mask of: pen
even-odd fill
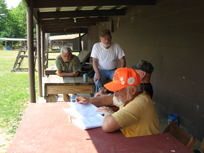
[[[69,123],[72,123],[71,116],[69,114],[68,117]]]
[[[84,99],[78,99],[79,100],[86,100]],[[72,99],[72,100],[76,100],[76,99]]]

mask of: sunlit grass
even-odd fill
[[[29,102],[29,76],[28,72],[11,72],[13,68],[18,52],[18,50],[9,50],[11,51],[4,50],[0,50],[0,102],[0,153],[3,149],[5,153],[8,147],[8,143],[10,143],[16,131]],[[38,99],[38,75],[37,70],[35,74],[36,94],[36,99]],[[28,58],[24,58],[21,68],[28,68]],[[48,58],[55,58],[61,53],[50,53]],[[50,66],[54,64],[55,62],[56,61],[52,60],[48,62],[48,66]],[[37,69],[38,71],[37,66],[38,63],[36,59],[36,71]],[[3,134],[3,137],[6,133],[6,138],[1,137]],[[77,55],[79,54],[74,52],[73,54]],[[1,142],[2,139],[3,140],[4,138],[4,142]],[[6,145],[5,141],[8,141]]]
[[[0,51],[0,103],[0,134],[1,136],[2,132],[7,135],[11,135],[11,137],[13,137],[17,129],[21,119],[29,102],[29,76],[28,72],[10,72],[13,68],[18,52],[18,50],[13,51],[1,50]],[[28,58],[24,58],[21,68],[28,68]],[[5,151],[5,147],[9,147],[6,144],[2,143],[0,145],[0,151],[3,146]],[[35,78],[36,84],[36,92],[38,86],[37,81],[38,83],[37,76],[37,71],[36,74]],[[12,140],[8,140],[6,141],[10,141]],[[0,139],[1,141],[3,138]]]

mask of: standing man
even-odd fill
[[[57,70],[56,73],[57,75],[62,77],[67,76],[78,76],[79,74],[80,66],[80,62],[77,56],[73,55],[72,54],[72,50],[68,47],[62,47],[60,51],[61,54],[57,56],[55,62]],[[70,97],[69,96],[68,94],[63,94],[63,98],[64,102],[68,102]]]
[[[125,56],[124,52],[120,46],[116,43],[111,43],[111,41],[112,37],[109,29],[105,29],[100,32],[100,38],[101,42],[97,43],[94,44],[92,51],[91,56],[93,60],[93,66],[95,73],[94,77],[95,87],[95,94],[97,93],[99,88],[102,87],[106,80],[107,79],[111,79],[112,81],[114,73],[117,67],[117,59],[119,59],[121,63],[121,67],[125,67],[126,65]]]

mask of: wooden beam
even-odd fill
[[[29,84],[30,98],[30,102],[32,103],[36,103],[36,99],[35,86],[35,67],[34,60],[33,43],[33,9],[32,0],[31,3],[27,8],[27,38],[28,42],[27,40],[28,52],[28,62],[29,78]]]
[[[61,7],[57,7],[56,10],[58,13],[60,11]]]
[[[66,24],[52,25],[45,25],[43,26],[43,30],[46,29],[55,29],[64,28],[62,29],[66,28],[68,29],[71,28],[76,28],[77,26],[77,28],[86,26],[87,27],[92,25],[96,25],[96,22],[91,22],[87,23],[78,23]]]
[[[45,64],[45,52],[44,54],[45,50],[45,31],[42,30],[41,33],[41,52],[42,62],[41,66],[42,64],[42,70],[41,68],[42,72],[42,77],[44,77],[45,71],[44,62]]]
[[[83,6],[78,6],[75,11],[79,11],[82,7]]]
[[[72,0],[74,1],[68,0],[60,0],[62,1],[56,0],[51,0],[53,1],[47,0],[35,0],[34,3],[34,8],[41,8],[58,7],[63,7],[80,6],[95,6],[102,5],[100,6],[109,5],[155,5],[156,1],[157,0],[104,0],[100,1],[94,0]]]
[[[38,23],[38,11],[39,13],[38,9],[33,9],[33,16],[36,23]]]
[[[77,50],[82,51],[81,42],[81,28],[79,28],[79,32],[78,45],[79,49]]]
[[[47,27],[42,29],[47,33],[50,33],[47,31],[53,31],[51,32],[56,31],[62,31],[63,33],[68,31],[70,29],[77,29],[82,27],[78,26],[73,26],[75,27],[71,26],[70,27],[62,28],[51,28]],[[75,33],[79,33],[77,32],[75,31]],[[73,33],[72,31],[71,33]]]
[[[22,0],[24,3],[27,8],[28,6],[28,0]]]
[[[37,53],[38,67],[38,87],[39,97],[42,97],[43,93],[42,95],[42,65],[41,56],[40,41],[40,27],[39,23],[37,24],[36,25],[36,32],[37,46]]]
[[[76,17],[93,16],[120,16],[125,15],[126,11],[125,9],[120,9],[122,10],[101,10],[85,11],[74,11],[58,12],[45,12],[39,13],[39,19],[42,20],[42,19],[55,18],[72,17]]]
[[[99,22],[108,22],[109,20],[109,18],[107,17],[102,17],[98,18],[88,18],[84,19],[82,18],[78,18],[77,17],[76,22],[75,24],[73,19],[69,19],[53,20],[43,20],[41,21],[41,25],[50,25],[48,26],[53,25],[69,24],[73,24],[73,25],[78,23],[79,24],[93,23],[96,22],[94,23]]]
[[[79,31],[79,29],[77,28],[74,28],[70,29],[65,29],[67,30],[61,29],[53,29],[55,30],[49,29],[45,29],[45,32],[48,33],[78,33]],[[81,28],[81,33],[88,33],[88,29],[86,28]]]

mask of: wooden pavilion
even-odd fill
[[[104,29],[108,28],[112,31],[113,42],[117,42],[124,50],[128,67],[137,63],[140,59],[146,60],[152,63],[155,69],[152,75],[151,79],[154,89],[154,94],[153,99],[156,103],[155,107],[160,114],[168,118],[168,115],[173,113],[179,116],[180,125],[188,132],[198,139],[202,140],[204,135],[204,117],[203,110],[204,106],[203,81],[204,74],[203,69],[204,62],[203,58],[204,54],[204,47],[203,43],[204,37],[204,0],[141,0],[105,0],[101,1],[87,0],[79,0],[75,1],[63,0],[23,0],[27,8],[27,19],[29,71],[30,93],[30,102],[35,103],[36,101],[34,69],[33,37],[33,17],[37,24],[37,42],[38,64],[39,96],[42,96],[42,78],[44,75],[43,61],[44,63],[44,52],[46,52],[45,37],[45,33],[78,33],[76,34],[84,33],[88,35],[88,50],[91,51],[93,44],[99,41],[99,32]],[[78,45],[81,45],[79,40]]]

